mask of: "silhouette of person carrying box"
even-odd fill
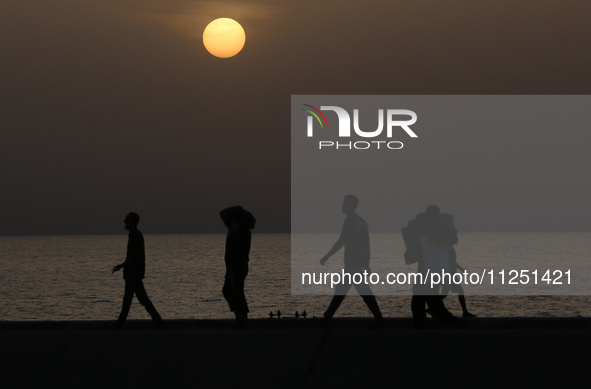
[[[138,230],[137,226],[139,222],[139,215],[131,211],[126,217],[124,221],[125,225],[125,229],[129,231],[126,259],[124,263],[117,265],[112,268],[112,274],[123,268],[123,277],[125,281],[125,290],[121,312],[115,327],[117,329],[121,329],[125,322],[129,312],[134,294],[136,295],[139,301],[145,308],[150,315],[157,329],[164,329],[163,321],[150,300],[143,284],[143,280],[145,273],[145,254],[144,239],[142,233]]]
[[[370,272],[369,264],[370,260],[370,244],[368,226],[364,219],[355,212],[360,199],[353,195],[346,195],[343,202],[342,211],[346,216],[343,225],[340,237],[330,250],[320,261],[323,266],[330,257],[344,247],[344,273],[351,274],[351,278],[354,273]],[[343,281],[335,286],[335,293],[329,306],[324,314],[324,323],[328,324],[351,288],[351,280],[340,280]],[[367,283],[354,284],[357,291],[364,301],[372,313],[378,325],[382,324],[383,318],[376,299]]]
[[[228,229],[226,240],[225,255],[226,272],[224,285],[222,291],[224,297],[227,301],[230,309],[235,315],[236,320],[233,328],[245,328],[249,325],[247,316],[249,311],[244,291],[245,279],[248,273],[249,254],[251,245],[251,229],[254,228],[256,221],[252,214],[240,206],[234,206],[225,209],[220,212],[220,216]]]
[[[426,276],[434,273],[449,272],[450,261],[449,257],[450,249],[457,241],[457,231],[441,223],[440,210],[436,205],[429,205],[424,213],[418,214],[415,220],[409,223],[409,228],[403,228],[403,235],[407,249],[405,257],[408,264],[413,263],[417,259],[419,272]],[[439,295],[439,285],[431,286],[428,278],[424,285],[420,283],[413,285],[413,295],[411,301],[411,309],[415,328],[424,328],[426,324],[426,304],[429,308],[430,314],[443,320],[456,327],[461,326],[461,322],[452,314],[448,311],[443,302],[444,296]]]

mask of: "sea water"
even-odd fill
[[[32,236],[0,237],[0,320],[115,320],[120,310],[124,287],[122,272],[111,274],[111,268],[125,260],[127,235],[107,236]],[[144,283],[149,296],[164,319],[212,319],[233,317],[221,293],[225,269],[224,260],[225,234],[180,234],[176,235],[145,235],[146,253],[146,276]],[[306,311],[310,317],[320,317],[330,302],[330,296],[291,296],[291,234],[253,234],[249,273],[245,289],[251,317],[262,318],[279,309],[285,317]],[[458,262],[464,266],[472,260],[490,264],[497,258],[533,258],[545,264],[552,263],[568,265],[569,257],[591,254],[591,233],[462,233],[457,247]],[[567,296],[532,295],[517,296],[485,295],[471,296],[466,288],[468,309],[480,317],[560,317],[591,316],[591,297],[585,295]],[[404,266],[400,234],[379,234],[378,238],[372,240],[372,252],[388,257],[381,260],[392,261],[393,266]],[[410,295],[398,296],[378,296],[378,302],[385,317],[410,317]],[[353,290],[337,312],[336,317],[371,317],[370,312]],[[134,297],[129,319],[149,319],[147,313]],[[444,301],[453,314],[461,314],[457,296],[451,294]],[[329,264],[342,269],[342,252],[331,257]],[[309,254],[315,262],[330,250],[330,246]]]

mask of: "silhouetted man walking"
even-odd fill
[[[122,328],[128,315],[134,293],[140,302],[151,316],[156,328],[163,329],[163,321],[150,300],[146,292],[142,281],[145,274],[145,251],[143,235],[137,228],[139,221],[139,215],[131,211],[126,217],[124,221],[125,225],[125,229],[129,231],[129,236],[127,248],[127,253],[125,262],[112,268],[113,273],[123,268],[123,277],[125,280],[125,290],[121,312],[116,324],[116,328]]]
[[[224,209],[220,212],[220,216],[228,229],[226,240],[225,259],[226,269],[225,280],[222,292],[224,297],[228,303],[230,309],[235,315],[236,320],[235,324],[235,328],[247,328],[247,316],[249,311],[244,291],[245,279],[248,273],[249,254],[251,245],[251,234],[250,230],[254,228],[256,221],[252,214],[240,206],[235,206]]]
[[[323,266],[329,258],[344,246],[344,272],[352,275],[355,273],[369,272],[370,250],[370,246],[368,226],[364,219],[358,215],[355,211],[359,202],[358,197],[351,195],[347,195],[344,199],[342,211],[347,216],[343,224],[341,235],[330,251],[319,261]],[[383,318],[375,297],[367,283],[360,283],[354,285],[357,291],[364,301],[374,316],[378,324],[382,324]],[[330,321],[351,287],[351,282],[342,282],[335,286],[335,294],[329,306],[324,314],[325,321],[328,323]]]

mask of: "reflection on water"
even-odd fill
[[[0,237],[0,320],[115,320],[120,310],[124,284],[120,273],[110,274],[111,267],[124,260],[127,235],[104,236]],[[221,294],[224,274],[224,262],[223,258],[225,234],[203,234],[199,235],[145,235],[146,249],[146,289],[164,319],[233,318]],[[331,296],[290,296],[290,234],[253,234],[250,271],[246,283],[246,294],[253,318],[267,317],[269,311],[280,309],[285,316],[306,310],[310,316],[320,316],[330,301]],[[585,296],[470,296],[470,308],[480,317],[551,316],[556,317],[591,316],[591,297]],[[410,317],[410,296],[377,296],[380,306],[386,317]],[[337,316],[372,317],[362,299],[346,299]],[[133,319],[150,319],[135,298],[128,318]],[[460,315],[461,311],[456,295],[446,298],[446,304],[453,313]],[[470,245],[469,234],[460,235],[458,250],[464,245],[466,250]],[[561,247],[551,247],[558,253]],[[391,260],[403,262],[402,257]],[[318,254],[318,259],[324,254],[324,250]],[[334,262],[342,261],[335,256]]]

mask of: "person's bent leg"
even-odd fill
[[[142,280],[136,280],[135,291],[137,297],[139,301],[145,308],[151,317],[154,323],[157,328],[163,328],[164,326],[163,321],[153,304],[149,298],[146,291],[144,286]]]
[[[428,306],[431,312],[436,316],[453,325],[458,326],[460,322],[452,313],[448,311],[443,302],[443,296],[426,296]]]
[[[426,300],[425,296],[415,294],[412,296],[411,303],[411,309],[413,318],[414,328],[423,328],[425,325],[427,317],[426,316],[426,310],[425,308]]]
[[[379,307],[376,299],[369,285],[365,284],[360,284],[355,286],[358,293],[362,298],[365,303],[368,307],[371,312],[374,316],[375,320],[379,323],[383,322],[383,317]]]
[[[246,315],[249,311],[248,306],[246,299],[244,290],[245,286],[245,280],[248,274],[248,267],[247,263],[242,265],[238,266],[234,269],[234,291],[233,289],[235,307],[235,311],[242,315]]]
[[[122,308],[116,324],[116,328],[122,328],[125,322],[129,312],[131,305],[133,297],[134,292],[134,288],[132,283],[126,280],[125,285],[125,290],[123,299]]]
[[[235,299],[234,288],[233,283],[234,285],[234,277],[232,269],[228,267],[226,271],[224,284],[222,289],[222,293],[224,297],[228,304],[229,308],[231,312],[235,312],[236,308]]]
[[[472,318],[477,316],[471,313],[467,310],[466,300],[463,294],[459,294],[458,297],[463,313],[463,317],[468,318]]]
[[[335,294],[332,299],[327,309],[324,314],[324,318],[327,320],[331,320],[334,315],[342,302],[346,296],[351,286],[350,284],[339,284],[335,286]]]
[[[234,280],[232,293],[231,291],[236,320],[234,328],[248,328],[248,314],[249,310],[244,291],[245,283],[245,279],[248,273],[248,264],[242,264],[233,267],[233,280]]]

